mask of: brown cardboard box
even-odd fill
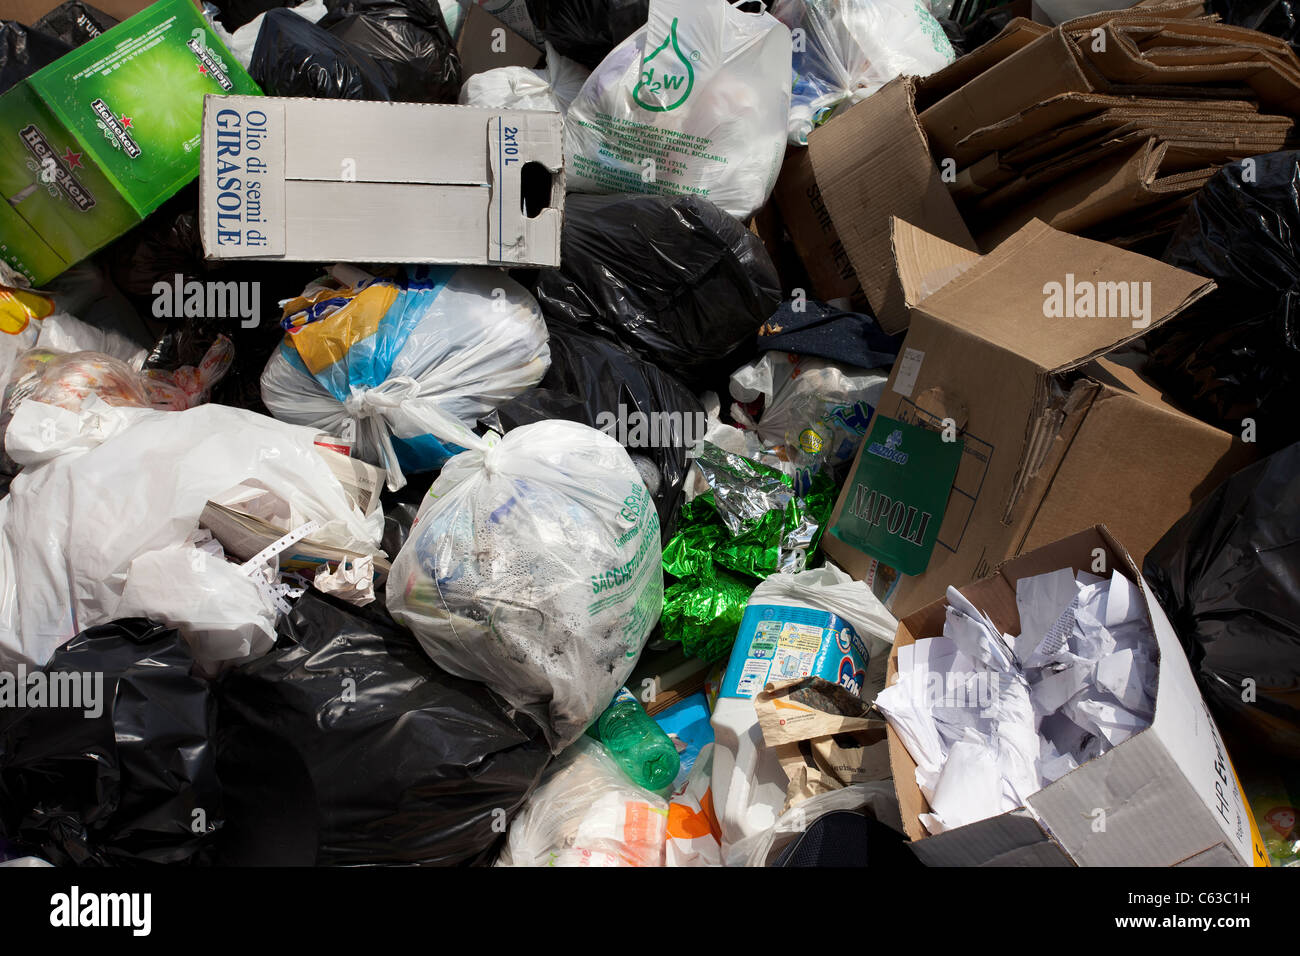
[[[1064,532],[1102,521],[1126,539],[1138,560],[1191,505],[1250,457],[1235,437],[1182,414],[1129,369],[1096,360],[1173,316],[1212,289],[1214,283],[1154,260],[1032,222],[983,258],[895,219],[893,242],[901,289],[912,308],[912,323],[877,409],[878,416],[934,427],[952,418],[964,442],[962,458],[930,561],[924,574],[899,577],[887,601],[895,615],[905,615],[942,596],[945,588],[978,579],[1006,559]],[[1045,316],[1045,286],[1094,283],[1106,299],[1108,316],[1070,318]],[[825,553],[857,578],[870,578],[874,560],[831,534],[822,539]],[[1124,310],[1116,283],[1135,283],[1145,308]],[[831,519],[832,530],[854,487],[852,478],[843,487]],[[876,419],[861,446],[869,446]]]
[[[930,836],[917,817],[930,809],[915,779],[916,765],[892,725],[887,731],[892,773],[904,826],[917,856],[929,865],[1015,865],[1268,866],[1268,856],[1217,728],[1200,695],[1180,642],[1162,609],[1144,585],[1135,561],[1102,524],[1040,547],[999,567],[992,575],[958,590],[1006,634],[1020,634],[1015,584],[1021,578],[1070,567],[1077,571],[1117,571],[1139,586],[1160,655],[1155,713],[1152,725],[1029,797],[1026,807]],[[942,635],[947,601],[942,598],[901,619],[887,668],[887,683],[897,680],[899,654],[918,641]],[[1105,822],[1098,827],[1099,809]]]
[[[1033,216],[1064,229],[1083,231],[1132,214],[1138,206],[1153,206],[1149,222],[1159,222],[1218,165],[1272,144],[1289,132],[1266,113],[1293,114],[1300,105],[1300,59],[1265,35],[1187,17],[1199,4],[1180,3],[1086,16],[1037,37],[1023,25],[993,41],[998,48],[966,57],[922,83],[924,110],[917,114],[917,82],[901,77],[810,134],[808,152],[817,187],[836,233],[884,330],[903,331],[910,319],[889,259],[889,217],[894,214],[970,251],[1000,241]],[[1072,122],[1121,99],[1133,107],[1157,97],[1176,101],[1164,111],[1175,127],[1133,114],[1124,130],[1132,140],[1085,141],[1086,127],[1059,144],[1075,156],[1039,151],[1033,181],[1015,182],[1026,172],[989,151],[989,142],[1006,142],[1020,122],[1026,136],[1045,133],[1048,121]],[[1225,121],[1222,110],[1201,117],[1203,104],[1193,99],[1260,102],[1239,119]],[[952,191],[965,203],[978,198],[985,212],[962,215]],[[1104,49],[1093,49],[1094,29],[1107,38]]]
[[[788,150],[772,198],[812,285],[811,296],[823,301],[844,298],[866,302],[852,262],[832,223],[813,172],[807,148],[791,146]]]

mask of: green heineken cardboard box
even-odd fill
[[[215,35],[190,0],[162,0],[64,56],[0,96],[0,257],[35,285],[40,286],[132,227],[197,176],[204,94],[261,94],[257,86]]]

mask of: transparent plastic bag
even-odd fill
[[[550,866],[606,867],[663,866],[667,832],[668,804],[664,799],[631,783],[601,744],[583,736],[561,756],[515,818],[496,865],[519,867]]]
[[[806,146],[808,133],[828,120],[842,104],[859,102],[899,75],[926,76],[952,63],[956,55],[941,25],[931,12],[927,0],[776,0],[769,12],[793,31],[798,30],[793,55],[794,78],[788,131],[790,144]]]
[[[592,73],[567,113],[565,144],[568,188],[581,192],[639,192],[703,196],[736,218],[745,219],[765,203],[775,183],[784,155],[789,108],[791,47],[789,31],[771,15],[747,13],[721,0],[651,0],[648,24],[618,45]]]
[[[573,742],[598,715],[628,677],[661,611],[663,595],[659,523],[652,499],[635,465],[617,440],[588,426],[566,421],[549,421],[518,427],[494,444],[473,438],[474,448],[449,460],[423,502],[414,527],[393,564],[387,583],[387,606],[395,618],[410,627],[434,661],[450,673],[483,682],[541,723],[556,753]]]
[[[355,433],[357,457],[387,469],[390,489],[405,486],[404,472],[434,470],[468,444],[477,419],[541,380],[550,365],[547,331],[534,297],[499,271],[482,268],[441,267],[417,271],[401,282],[364,278],[345,288],[318,287],[285,305],[286,340],[271,356],[261,380],[263,402],[274,417],[346,438]]]

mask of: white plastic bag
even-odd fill
[[[386,585],[388,609],[414,632],[432,659],[449,673],[487,683],[513,705],[532,714],[545,730],[556,754],[578,737],[624,684],[662,609],[662,575],[659,521],[648,490],[626,451],[614,438],[587,426],[567,421],[548,421],[515,428],[493,446],[475,439],[475,448],[450,459],[430,489],[411,533],[394,562]]]
[[[546,110],[565,113],[582,88],[590,73],[582,65],[561,55],[547,43],[546,67],[536,70],[515,66],[502,67],[475,74],[466,79],[460,91],[458,102],[462,105],[501,109]]]
[[[204,12],[213,31],[245,70],[249,70],[254,49],[266,14],[261,13],[232,32],[226,31],[219,21],[215,19],[217,12],[211,5],[205,5]],[[288,9],[314,24],[324,17],[328,10],[323,0],[307,0],[303,3]]]
[[[567,187],[580,192],[645,192],[700,195],[737,218],[745,219],[767,201],[783,160],[790,99],[791,34],[769,14],[748,14],[722,0],[651,0],[648,24],[615,47],[589,78],[567,114],[565,143]]]
[[[663,866],[668,808],[664,799],[631,783],[600,743],[583,736],[552,765],[541,785],[532,793],[512,823],[496,866],[530,867],[539,866],[586,866],[590,867]]]
[[[274,417],[348,439],[355,434],[357,458],[386,468],[392,490],[405,485],[404,471],[433,471],[470,442],[477,419],[540,381],[551,364],[547,331],[535,299],[521,286],[497,269],[438,267],[417,271],[400,283],[367,278],[346,289],[314,288],[286,305],[287,338],[271,356],[261,379],[262,399]]]
[[[758,359],[736,370],[730,377],[730,394],[741,404],[764,398],[762,414],[754,421],[738,403],[731,406],[732,419],[744,427],[755,431],[763,446],[794,466],[795,490],[806,492],[813,476],[827,463],[832,467],[852,461],[888,379],[889,369],[866,370],[845,366],[820,358],[768,351]]]
[[[5,449],[24,467],[0,505],[0,668],[43,665],[56,648],[85,628],[129,616],[148,616],[181,629],[202,669],[211,673],[224,662],[266,652],[273,643],[276,609],[268,595],[241,568],[196,548],[192,539],[205,502],[249,478],[258,480],[288,502],[294,523],[319,522],[312,539],[364,554],[381,554],[382,511],[362,515],[314,446],[315,431],[225,406],[207,405],[180,412],[110,406],[92,395],[80,412],[31,401],[20,404],[9,427]]]
[[[956,54],[925,0],[775,0],[770,13],[793,31],[799,30],[793,53],[794,79],[788,129],[790,144],[805,145],[812,129],[823,124],[841,104],[859,102],[899,75],[926,76],[952,63]]]

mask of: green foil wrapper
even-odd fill
[[[674,579],[667,585],[661,622],[665,638],[680,642],[687,653],[710,662],[724,659],[734,641],[749,595],[761,579],[777,571],[796,572],[805,568],[834,506],[835,486],[829,476],[818,472],[806,497],[794,494],[791,477],[767,466],[705,443],[695,461],[711,488],[683,507],[675,533],[663,550],[663,568]]]

